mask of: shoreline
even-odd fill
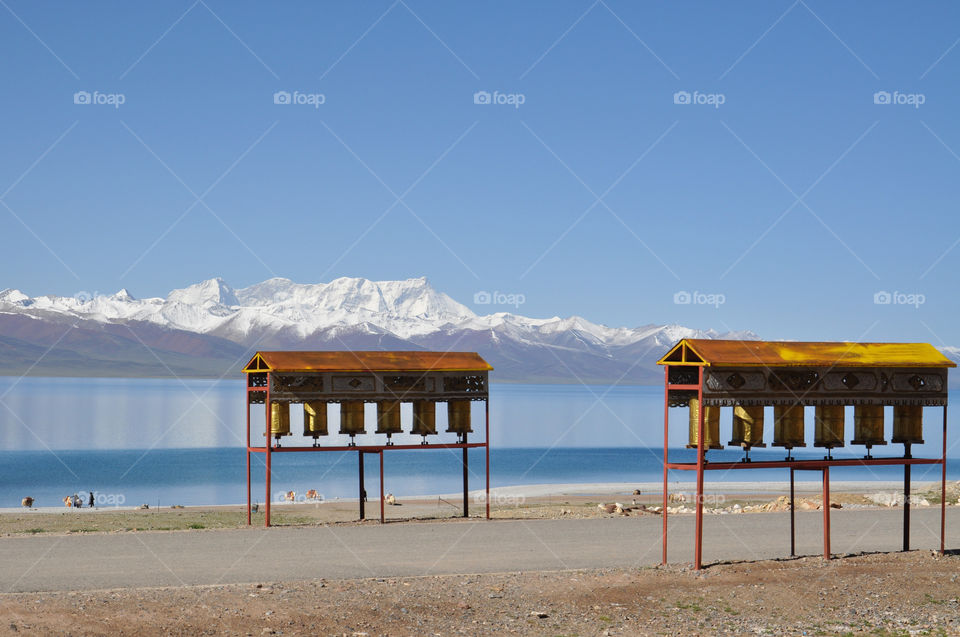
[[[662,497],[662,482],[609,482],[603,483],[554,483],[492,487],[490,491],[491,504],[513,504],[543,500],[550,501],[566,497],[578,499],[593,498],[601,499],[617,497],[628,498],[639,497],[655,505]],[[138,505],[87,507],[76,508],[60,506],[20,507],[0,507],[0,515],[31,514],[90,514],[116,512],[184,511],[189,510],[231,511],[246,508],[246,502],[228,504],[205,504],[178,506],[164,505],[159,508],[151,507],[145,509]],[[750,481],[706,483],[703,494],[710,496],[729,496],[762,498],[784,495],[789,492],[789,481],[751,482]],[[902,493],[904,483],[897,481],[840,481],[831,482],[830,489],[832,494],[861,495],[872,493]],[[283,510],[312,505],[317,507],[341,504],[357,505],[359,501],[357,497],[311,500],[303,499],[300,493],[295,501],[273,501],[270,508]],[[462,502],[463,492],[415,495],[394,494],[398,501],[422,505],[444,500],[456,504]],[[816,496],[822,492],[822,483],[818,480],[795,481],[797,496]],[[689,500],[695,492],[696,481],[672,481],[667,484],[669,493],[684,494]],[[939,490],[940,482],[923,481],[911,484],[913,493]],[[467,492],[471,504],[485,502],[485,490],[473,489]],[[375,506],[379,501],[379,494],[368,494],[367,506]],[[254,496],[254,502],[263,507],[263,501]],[[948,489],[955,483],[948,480]]]

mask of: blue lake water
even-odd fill
[[[0,378],[0,507],[16,506],[26,494],[36,498],[38,506],[55,506],[67,495],[94,490],[101,504],[223,504],[245,502],[244,389],[241,381],[145,379],[82,379]],[[662,478],[662,388],[494,384],[491,388],[491,486],[586,482],[656,482]],[[357,497],[357,454],[352,452],[274,454],[272,492],[316,490],[328,499]],[[460,450],[402,451],[385,453],[386,489],[401,496],[458,492],[462,473]],[[901,468],[837,468],[830,472],[833,480],[899,480]],[[684,449],[686,410],[671,410],[671,460],[693,459],[693,451]],[[929,409],[925,415],[927,444],[914,448],[914,455],[939,456],[940,409]],[[786,479],[786,470],[717,471],[710,480],[759,481]],[[483,487],[483,450],[472,450],[470,458],[470,489]],[[253,454],[254,498],[264,500],[263,455]],[[367,456],[368,493],[377,494],[376,456]],[[913,474],[916,481],[939,479],[939,467],[916,467]],[[783,459],[782,449],[752,451],[754,459]],[[741,459],[740,450],[710,451],[710,459]],[[836,457],[863,457],[863,447],[848,447],[835,452]],[[902,445],[875,448],[875,455],[902,455]],[[810,448],[795,451],[796,457],[823,457],[809,440]],[[382,444],[382,436],[357,437],[359,443]],[[671,480],[690,480],[692,474],[672,471]],[[297,435],[283,441],[288,446],[304,442]],[[959,479],[954,463],[947,467],[950,479]],[[336,434],[324,442],[332,445],[345,444]],[[419,442],[419,438],[396,436],[395,442]],[[722,422],[722,436],[729,436],[729,422]],[[483,428],[475,419],[476,440]],[[441,433],[437,442],[449,440]]]

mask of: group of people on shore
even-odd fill
[[[63,499],[64,505],[69,508],[83,508],[83,501],[76,492],[73,496],[68,496]],[[95,506],[95,500],[94,491],[89,492],[87,507],[92,508]]]

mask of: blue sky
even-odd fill
[[[960,178],[959,7],[955,3],[709,2],[363,2],[39,2],[3,0],[0,7],[0,81],[5,87],[0,124],[0,217],[5,236],[0,285],[35,294],[128,289],[139,298],[219,275],[238,288],[276,275],[312,283],[346,275],[388,280],[426,275],[437,288],[468,304],[479,289],[525,295],[520,313],[533,316],[578,315],[613,326],[674,322],[702,328],[751,329],[768,338],[926,341],[960,346],[956,324]],[[674,302],[683,291],[715,296],[722,304]],[[323,104],[275,104],[278,90]],[[478,91],[523,104],[474,103]],[[77,92],[120,105],[74,103]],[[901,293],[887,305],[873,302],[881,291]]]

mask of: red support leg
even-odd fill
[[[941,485],[941,518],[940,541],[940,552],[942,556],[945,552],[945,519],[946,497],[946,473],[947,469],[946,465],[947,459],[947,406],[944,404],[943,411],[942,444],[942,456],[941,460],[942,464]]]
[[[385,519],[384,502],[385,498],[384,489],[384,461],[383,450],[380,450],[379,454],[380,468],[380,518],[381,524],[385,524]]]
[[[694,566],[696,570],[702,570],[702,547],[703,513],[704,457],[704,424],[705,408],[703,404],[703,366],[699,367],[698,382],[698,433],[697,456],[697,482],[695,532],[695,553]]]
[[[829,480],[829,467],[824,467],[823,472],[823,496],[822,500],[824,528],[824,558],[829,560],[831,556],[830,541],[830,503]]]
[[[252,522],[251,519],[251,472],[250,431],[250,393],[248,388],[245,392],[246,404],[246,476],[247,498],[247,525],[250,526]]]
[[[662,514],[662,564],[667,565],[667,541],[668,523],[667,519],[668,513],[668,471],[667,467],[668,461],[669,401],[669,365],[664,368],[665,377],[664,394],[664,439],[663,462]]]
[[[265,506],[265,527],[269,527],[271,523],[271,451],[272,447],[271,434],[271,413],[272,409],[270,391],[271,381],[270,374],[268,371],[267,376],[267,387],[265,403],[265,417],[266,477],[265,481],[266,485]]]
[[[489,422],[490,424],[489,413],[489,398],[485,402],[485,445],[484,443],[486,460],[486,519],[490,520],[490,437],[489,435],[490,431]]]

